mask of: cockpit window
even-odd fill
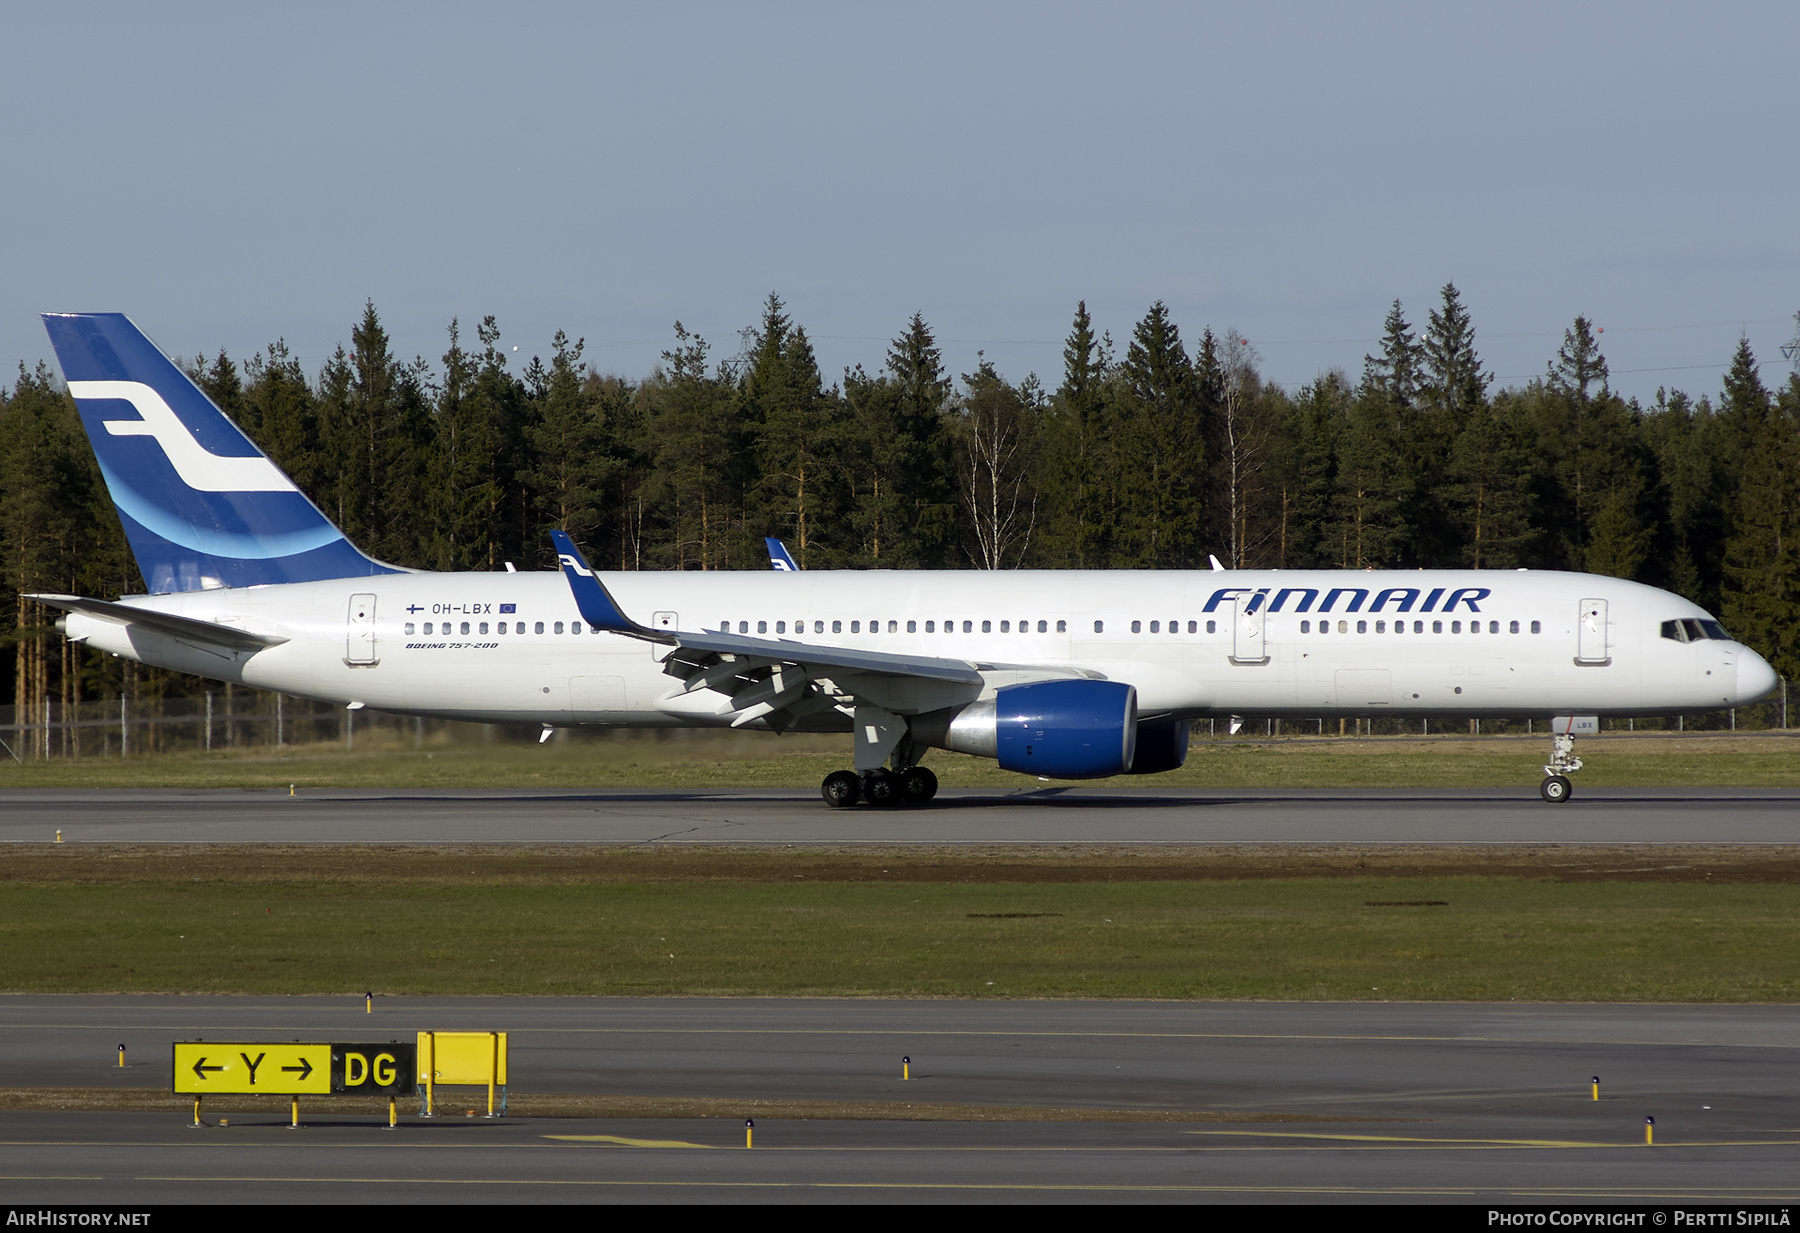
[[[1708,640],[1731,641],[1730,636],[1717,621],[1686,618],[1662,622],[1660,631],[1663,638],[1684,643]]]

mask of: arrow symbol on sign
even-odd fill
[[[206,1057],[202,1056],[197,1061],[192,1069],[200,1080],[204,1081],[208,1071],[216,1072],[225,1069],[224,1065],[205,1066]]]
[[[300,1066],[287,1066],[281,1068],[284,1073],[297,1072],[302,1081],[308,1078],[313,1069],[309,1060],[303,1057]]]

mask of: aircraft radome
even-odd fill
[[[1773,669],[1690,601],[1644,585],[1586,574],[1522,571],[1119,571],[797,571],[668,573],[592,571],[567,535],[553,531],[561,572],[431,574],[367,558],[122,314],[49,314],[44,321],[150,594],[109,601],[57,594],[33,597],[66,610],[66,636],[148,664],[290,694],[416,715],[515,724],[726,727],[853,733],[854,767],[827,776],[821,792],[833,806],[927,801],[937,781],[919,758],[934,747],[995,759],[1005,769],[1053,780],[1154,773],[1182,766],[1195,717],[1537,717],[1555,729],[1541,792],[1547,801],[1567,800],[1575,735],[1598,730],[1599,717],[1687,713],[1747,705],[1775,688]]]

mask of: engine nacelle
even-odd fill
[[[1138,724],[1135,755],[1129,773],[1134,774],[1148,774],[1165,772],[1180,768],[1184,763],[1188,752],[1190,735],[1190,720],[1182,719]]]
[[[995,759],[1005,769],[1053,779],[1099,778],[1125,773],[1132,765],[1138,731],[1135,687],[1119,682],[1080,679],[1031,682],[999,688],[994,698],[970,704],[957,711],[917,717],[912,724],[913,737],[923,743]]]

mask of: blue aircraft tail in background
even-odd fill
[[[765,545],[769,556],[772,569],[778,572],[798,572],[799,568],[785,545],[779,538],[765,537]]]
[[[151,594],[401,573],[362,554],[208,397],[122,314],[46,314],[42,317],[131,547]]]

